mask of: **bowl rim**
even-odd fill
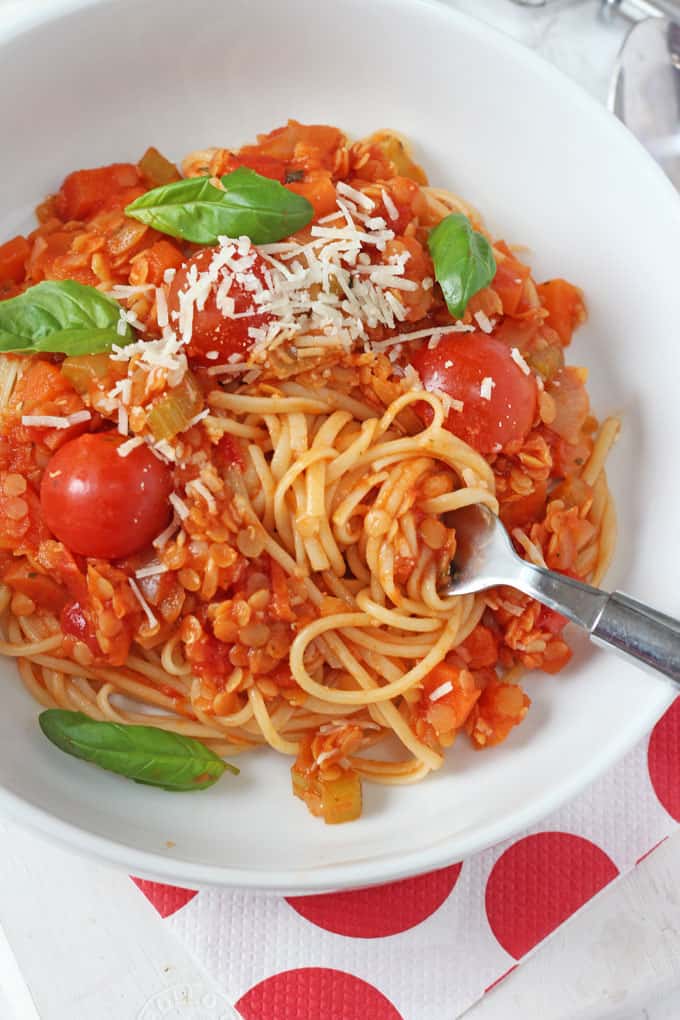
[[[425,848],[397,853],[383,853],[374,857],[303,871],[289,869],[272,871],[206,864],[135,848],[67,822],[0,785],[0,814],[55,844],[83,856],[93,857],[140,877],[193,888],[211,886],[236,887],[275,894],[315,894],[391,882],[444,867],[504,841],[536,823],[560,807],[607,770],[648,733],[675,696],[671,688],[650,685],[649,708],[637,714],[617,736],[549,792],[513,813],[511,826],[506,817],[444,838]],[[569,101],[592,119],[599,119],[603,131],[615,134],[656,188],[664,190],[676,204],[676,217],[680,228],[680,200],[670,180],[628,129],[616,117],[581,86],[526,45],[515,40],[500,29],[437,0],[372,0],[372,4],[397,10],[418,7],[458,25],[462,33],[490,43],[513,63],[520,61],[530,68],[538,86],[543,79],[569,96]],[[97,7],[115,7],[121,0],[58,0],[47,7],[34,6],[0,29],[0,49],[38,27],[68,15]]]

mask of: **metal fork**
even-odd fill
[[[473,593],[498,585],[511,586],[536,599],[586,630],[596,644],[613,649],[653,671],[664,674],[680,686],[680,622],[643,604],[620,592],[609,593],[521,559],[514,550],[507,532],[497,517],[482,505],[474,505],[452,512],[446,520],[456,531],[457,549],[448,580],[440,589],[440,595],[456,595]]]

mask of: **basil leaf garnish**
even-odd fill
[[[450,314],[459,319],[464,313],[470,298],[493,280],[496,272],[496,264],[491,245],[483,235],[473,229],[467,217],[455,212],[444,218],[429,234],[428,245],[433,260],[436,279],[442,289]]]
[[[104,721],[96,721],[79,712],[50,708],[39,715],[39,724],[46,737],[64,752],[141,783],[173,791],[187,791],[204,789],[212,785],[227,768],[236,775],[240,770],[224,761],[200,741],[150,726],[127,725]]]
[[[39,352],[61,353],[69,355],[93,354],[108,351],[115,344],[123,346],[135,338],[132,329],[127,324],[124,335],[117,332],[121,308],[119,304],[96,289],[70,280],[40,282],[12,299],[0,301],[0,352],[34,353]]]
[[[220,178],[225,190],[215,187],[208,176],[189,178],[154,189],[142,195],[126,207],[125,214],[171,236],[204,245],[215,244],[220,236],[237,237],[245,235],[255,244],[271,243],[282,239],[305,227],[313,217],[313,207],[307,199],[288,190],[278,182],[263,176],[248,168],[242,167]]]

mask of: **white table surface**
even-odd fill
[[[179,1020],[197,1013],[183,1005],[203,999],[205,1020],[225,1020],[234,1011],[210,1006],[212,996],[221,994],[164,925],[127,876],[104,865],[82,859],[6,822],[0,823],[0,1020]],[[473,1020],[679,1020],[680,1001],[680,833],[561,928],[542,948],[465,1015]],[[451,4],[495,25],[539,51],[604,103],[613,64],[626,25],[605,25],[596,21],[597,0],[557,0],[541,11],[517,8],[507,0],[450,0]],[[48,7],[59,0],[0,0],[0,35],[5,26],[31,16],[36,7]]]

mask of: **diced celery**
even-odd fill
[[[318,772],[314,773],[302,769],[295,765],[291,769],[292,785],[294,794],[304,801],[312,814],[323,818],[327,824],[338,824],[354,820],[360,816],[362,808],[362,793],[360,776],[352,770],[343,771],[337,779],[324,779]]]
[[[138,166],[140,171],[150,184],[154,187],[165,185],[180,180],[181,178],[176,166],[162,155],[154,146],[148,148],[140,160]]]
[[[69,357],[64,360],[61,366],[61,371],[64,376],[78,393],[86,393],[94,386],[108,375],[111,371],[113,364],[106,353]]]
[[[202,410],[204,402],[202,392],[195,378],[191,373],[187,372],[179,385],[161,396],[152,405],[147,416],[147,422],[155,440],[168,440],[186,429],[193,418]]]

